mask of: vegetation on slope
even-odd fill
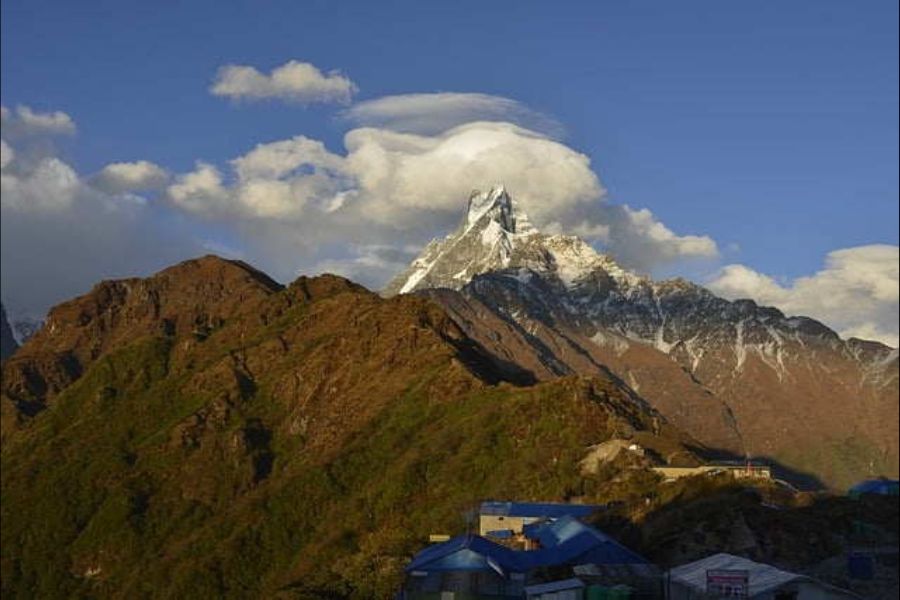
[[[665,424],[654,433],[652,414],[609,380],[566,379],[526,388],[504,383],[492,362],[438,307],[423,299],[403,297],[386,301],[336,277],[302,279],[283,290],[246,275],[246,266],[205,258],[205,263],[112,289],[102,302],[92,295],[70,303],[55,319],[56,333],[43,332],[4,367],[2,475],[2,594],[11,597],[389,597],[400,581],[403,564],[430,532],[455,533],[466,527],[462,513],[486,497],[548,500],[597,495],[603,478],[581,475],[578,464],[589,446],[614,437],[647,436],[666,448],[684,448],[688,440]],[[54,372],[39,369],[59,356],[76,357],[75,382],[61,387],[31,385]]]

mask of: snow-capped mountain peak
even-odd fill
[[[491,223],[495,223],[504,233],[524,235],[532,234],[537,232],[526,215],[508,193],[504,185],[498,184],[485,192],[476,190],[472,192],[469,198],[467,213],[465,219],[465,230],[469,230],[481,223],[486,223],[489,227]]]
[[[542,234],[533,225],[527,215],[501,183],[486,191],[473,191],[469,198],[467,212],[459,228],[442,240],[434,240],[406,271],[392,281],[386,289],[385,294],[407,293],[426,288],[443,288],[460,289],[478,275],[494,272],[507,271],[514,276],[519,276],[523,270],[555,275],[566,287],[572,286],[598,268],[604,269],[612,278],[636,282],[639,277],[622,269],[609,257],[599,253],[578,237]]]

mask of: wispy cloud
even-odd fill
[[[499,96],[477,93],[440,92],[394,95],[358,102],[344,112],[342,117],[358,125],[372,126],[400,132],[433,135],[463,124],[480,121],[494,121],[511,122],[557,139],[564,134],[565,128],[556,119],[534,110],[515,100]]]

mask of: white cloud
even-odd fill
[[[231,161],[240,180],[247,180],[261,178],[279,178],[289,174],[304,166],[335,171],[340,171],[343,167],[343,159],[329,152],[322,142],[310,139],[303,136],[297,136],[291,139],[265,144],[260,144],[247,154]]]
[[[27,314],[40,314],[54,304],[89,290],[100,279],[148,274],[171,263],[202,253],[202,249],[177,221],[160,220],[157,209],[141,198],[129,193],[111,193],[82,178],[73,168],[58,157],[47,154],[49,148],[41,141],[23,137],[19,140],[25,145],[13,147],[7,142],[3,146],[2,194],[0,198],[2,240],[2,286],[4,303]],[[19,160],[17,154],[33,158]]]
[[[199,161],[194,171],[178,176],[175,183],[167,188],[167,196],[178,207],[189,212],[207,215],[214,215],[221,212],[225,212],[226,189],[223,184],[221,174],[215,166]]]
[[[5,141],[7,140],[0,139],[0,169],[4,169],[14,161],[16,154],[12,147]]]
[[[393,95],[356,103],[342,114],[344,118],[359,125],[376,127],[406,133],[434,135],[463,124],[481,121],[496,121],[511,122],[542,133],[553,138],[560,138],[565,129],[558,121],[531,109],[519,102],[505,97],[476,93],[439,92],[431,93]]]
[[[325,74],[312,64],[292,60],[274,69],[268,75],[251,66],[227,65],[219,70],[210,89],[211,94],[242,100],[279,99],[303,104],[317,102],[331,102],[348,104],[358,88],[348,77],[337,71],[332,71]]]
[[[599,200],[604,191],[590,168],[588,158],[559,143],[510,123],[473,123],[451,129],[438,136],[422,136],[369,128],[354,129],[345,136],[346,156],[329,152],[321,143],[301,136],[260,146],[231,162],[234,176],[228,186],[214,166],[204,164],[194,172],[181,176],[168,192],[173,202],[194,212],[210,214],[217,208],[236,216],[261,218],[294,219],[320,232],[325,219],[333,226],[355,227],[359,234],[424,236],[456,222],[472,188],[505,182],[537,220],[546,215],[555,216],[574,206]]]
[[[685,259],[712,259],[719,256],[719,250],[715,241],[708,236],[678,235],[657,219],[649,209],[634,210],[627,205],[614,205],[608,204],[601,207],[597,220],[605,224],[608,230],[607,235],[600,235],[599,239],[623,266],[645,272],[649,272],[657,266]]]
[[[605,192],[590,166],[588,157],[562,144],[511,123],[477,122],[456,127],[436,136],[404,134],[371,128],[361,128],[349,132],[345,138],[348,171],[355,177],[363,194],[360,200],[366,218],[396,228],[410,228],[422,223],[422,217],[429,213],[444,223],[455,222],[464,207],[464,199],[475,188],[485,188],[496,182],[504,182],[536,222],[542,223],[582,205],[600,201]]]
[[[167,182],[169,177],[167,171],[152,162],[141,160],[134,162],[122,162],[112,163],[104,167],[91,181],[92,185],[98,188],[111,193],[118,193],[155,190],[162,188]]]
[[[19,137],[49,135],[73,135],[76,131],[76,124],[69,115],[60,111],[43,113],[35,111],[27,105],[18,105],[14,112],[3,105],[0,111],[0,119],[4,135],[12,137]]]
[[[4,210],[22,212],[57,212],[66,210],[73,202],[81,184],[77,175],[72,168],[54,156],[39,161],[33,170],[15,175],[5,170],[0,177],[0,185],[2,189],[0,196],[0,204]]]
[[[337,274],[374,289],[382,287],[387,280],[406,268],[422,249],[418,246],[407,246],[398,248],[393,246],[382,244],[354,246],[350,247],[350,256],[343,256],[335,258],[327,258],[310,266],[309,271],[315,273],[320,273],[324,272]]]
[[[763,304],[773,305],[790,315],[803,315],[818,319],[835,329],[844,337],[858,337],[880,341],[894,347],[898,345],[898,311],[900,250],[897,246],[881,245],[869,245],[837,250],[829,253],[823,269],[810,276],[802,277],[785,284],[743,265],[727,265],[708,286],[711,290],[727,298],[751,298]]]
[[[295,265],[301,247],[307,254],[327,246],[354,244],[365,248],[423,243],[455,226],[466,207],[465,200],[473,188],[484,188],[502,181],[537,225],[551,232],[576,233],[601,242],[627,266],[648,270],[657,265],[678,259],[717,256],[716,243],[705,237],[677,235],[654,218],[652,213],[604,203],[605,191],[586,156],[557,141],[511,122],[478,122],[461,125],[435,135],[421,135],[368,127],[354,129],[344,136],[345,155],[331,152],[320,142],[302,136],[258,146],[230,162],[228,174],[202,162],[195,171],[180,176],[167,192],[170,202],[186,211],[230,223],[255,243],[283,253]],[[330,264],[345,270],[363,266],[380,273],[366,252]]]

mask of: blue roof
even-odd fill
[[[585,517],[604,507],[601,506],[558,503],[536,503],[487,501],[481,504],[480,515],[505,516],[539,518],[559,518],[565,516]]]
[[[591,539],[601,542],[605,542],[611,540],[608,536],[596,529],[587,525],[572,517],[564,517],[553,522],[543,524],[533,529],[535,539],[539,540],[543,548],[556,547],[571,540],[576,537],[585,533],[591,533]]]
[[[429,547],[420,552],[406,568],[406,570],[488,572],[524,572],[533,568],[572,564],[648,564],[647,560],[623,546],[608,536],[569,515],[535,529],[536,539],[540,540],[543,547],[538,550],[515,551],[476,535],[460,536],[449,541]]]
[[[849,491],[852,494],[880,494],[884,495],[897,494],[898,487],[900,487],[900,483],[896,480],[876,479],[861,482],[853,486]]]
[[[497,572],[499,568],[504,571],[517,571],[519,567],[514,551],[476,535],[464,535],[429,547],[419,552],[407,566],[406,571],[422,570],[435,571]]]
[[[523,557],[529,567],[558,565],[567,563],[580,564],[647,564],[647,560],[623,546],[602,532],[572,517],[564,517],[556,521],[534,529],[534,538],[540,541],[542,548],[538,550],[525,552]]]

